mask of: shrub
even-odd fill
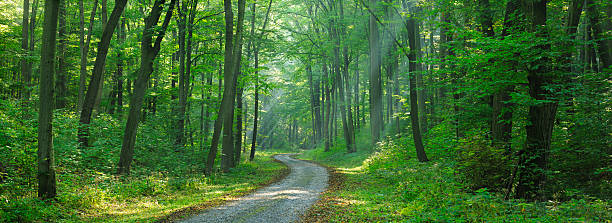
[[[467,182],[470,188],[476,190],[482,188],[487,188],[494,191],[502,191],[507,185],[511,170],[510,160],[504,148],[492,146],[490,141],[484,138],[485,133],[477,133],[465,138],[468,139],[462,143],[457,152],[457,170]]]

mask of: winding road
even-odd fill
[[[187,223],[214,222],[246,222],[269,223],[294,222],[312,206],[320,196],[318,195],[326,189],[328,180],[328,173],[324,167],[308,162],[291,158],[289,153],[288,154],[276,155],[274,158],[284,163],[291,168],[291,172],[286,178],[279,182],[258,190],[252,194],[238,199],[222,206],[209,209],[199,214],[186,219],[182,221]]]

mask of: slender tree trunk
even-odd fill
[[[122,113],[123,105],[123,58],[122,51],[118,49],[117,73],[116,71],[117,78],[116,76],[117,86],[116,85],[117,92],[117,96],[116,94],[117,100],[117,113],[119,113],[119,118],[123,117]],[[119,36],[118,35],[119,42],[122,46],[124,44],[126,36],[125,27],[125,18],[122,18],[122,23],[120,27]]]
[[[411,16],[408,20],[406,24],[409,45],[411,49],[408,56],[409,61],[409,65],[410,107],[411,126],[413,138],[416,150],[418,160],[421,162],[427,162],[428,160],[424,148],[422,140],[421,131],[419,120],[418,100],[417,96],[416,81],[417,62],[416,62],[418,51],[417,45],[416,26],[417,26],[415,18]]]
[[[94,105],[94,109],[97,113],[101,113],[102,112],[100,108],[102,96],[104,81],[104,71],[105,69],[103,65],[102,69],[102,73],[101,80],[98,85],[95,101]],[[107,7],[107,0],[102,0],[101,5],[101,21],[103,25],[103,27],[107,25],[108,16]],[[112,39],[112,34],[111,37]]]
[[[153,63],[161,48],[161,43],[171,19],[173,10],[176,0],[171,0],[162,25],[159,29],[155,29],[162,13],[165,0],[156,0],[152,9],[145,21],[145,25],[143,31],[141,46],[141,63],[130,102],[130,108],[124,133],[118,169],[118,174],[129,174],[131,163],[133,159],[135,141],[138,125],[140,118],[142,105],[144,100],[145,93],[150,76],[153,71]],[[157,30],[157,37],[153,43],[153,36]]]
[[[254,59],[255,81],[254,106],[254,116],[253,131],[249,161],[253,161],[255,156],[257,136],[259,112],[259,41],[254,46]],[[269,16],[272,4],[272,0],[270,0],[268,6],[266,14],[264,21],[262,30],[265,30]],[[263,31],[259,36],[259,40],[263,38]]]
[[[222,154],[222,170],[230,169],[231,163],[229,159],[233,158],[233,143],[230,145],[226,145],[226,141],[232,142],[232,131],[234,95],[233,96],[234,84],[233,70],[234,65],[233,58],[234,47],[233,19],[232,4],[231,0],[224,0],[225,18],[225,33],[224,78],[224,90],[220,108],[218,113],[218,117],[215,122],[211,147],[209,151],[205,174],[209,176],[212,172],[222,129],[228,126],[223,124],[228,121],[229,125],[229,130],[223,130],[223,136],[224,140]],[[223,157],[232,155],[232,157]],[[225,120],[230,118],[230,121]]]
[[[589,22],[592,26],[592,34],[595,40],[595,44],[599,58],[598,68],[601,71],[608,68],[612,65],[612,55],[610,55],[610,46],[608,46],[608,41],[605,33],[608,32],[611,27],[607,27],[607,29],[602,29],[602,25],[605,27],[606,22],[601,22],[600,15],[599,11],[595,10],[597,6],[593,0],[586,0],[586,8]],[[608,38],[609,40],[609,33]]]
[[[360,55],[356,55],[355,60],[355,82],[354,86],[355,106],[355,121],[357,129],[360,129],[360,105],[359,88],[360,82],[359,59]]]
[[[95,16],[98,3],[98,0],[94,0],[93,7],[90,16],[89,24],[85,42],[82,41],[85,35],[84,24],[84,13],[83,0],[79,0],[80,8],[80,20],[81,36],[81,40],[80,44],[81,48],[80,75],[79,80],[79,87],[77,107],[77,111],[81,111],[82,109],[85,97],[85,92],[86,88],[85,88],[87,76],[87,63],[88,63],[87,59],[89,47],[93,30],[93,24]]]
[[[324,94],[325,98],[325,113],[323,127],[323,132],[325,141],[325,145],[324,150],[326,152],[330,150],[331,138],[331,122],[333,121],[331,117],[331,90],[328,83],[329,77],[328,73],[327,62],[323,61],[323,68],[322,66],[323,71],[325,90]]]
[[[53,119],[53,82],[55,70],[54,62],[55,56],[56,37],[58,21],[58,15],[60,0],[45,0],[45,12],[41,51],[41,57],[40,70],[41,74],[39,83],[40,95],[38,129],[38,197],[42,199],[54,198],[56,194],[55,159],[54,157],[52,123]]]
[[[179,104],[178,106],[175,130],[175,150],[177,151],[184,146],[185,142],[185,115],[186,111],[187,99],[187,91],[189,78],[186,74],[186,48],[185,44],[186,40],[187,18],[187,11],[188,1],[182,1],[182,5],[178,6],[177,5],[178,13],[177,25],[178,29],[178,43],[179,47],[178,51],[179,65],[179,88],[178,92]]]
[[[66,85],[66,44],[67,41],[66,36],[66,0],[60,0],[59,13],[59,17],[58,38],[57,57],[58,67],[56,75],[57,77],[55,84],[55,88],[56,90],[55,94],[56,98],[55,108],[64,108],[66,105],[67,88]]]
[[[416,79],[417,97],[419,116],[419,121],[421,129],[421,132],[426,133],[428,132],[428,125],[426,111],[426,92],[423,79],[423,73],[424,71],[422,62],[417,62],[416,67]],[[422,41],[420,31],[420,22],[415,23],[415,36],[416,34],[415,48],[417,59],[423,58],[422,52],[422,48],[421,41]]]
[[[29,28],[29,50],[28,55],[30,55],[34,52],[35,48],[35,35],[36,19],[39,1],[40,0],[34,0],[31,11],[30,15]],[[29,100],[31,94],[29,88],[33,87],[31,81],[32,77],[33,63],[32,61],[26,61],[26,71],[23,75],[24,80],[22,80],[23,84],[24,84],[25,90],[23,97],[27,100]]]
[[[24,0],[23,3],[22,31],[21,47],[23,52],[25,56],[20,60],[21,66],[21,72],[22,76],[21,84],[22,86],[20,90],[21,97],[25,100],[29,100],[29,93],[27,93],[29,84],[27,81],[31,78],[31,74],[28,69],[28,61],[25,57],[31,54],[28,49],[29,31],[29,9],[30,7],[29,0]]]
[[[376,16],[371,14],[369,19],[370,33],[369,39],[370,55],[370,79],[369,83],[370,87],[370,111],[372,142],[374,146],[380,139],[383,128],[382,105],[381,71],[381,55],[380,48],[379,31]],[[370,7],[375,9],[378,4],[378,0],[370,0]]]
[[[91,80],[84,101],[79,123],[78,140],[81,148],[85,148],[89,146],[89,125],[91,122],[91,118],[98,92],[99,94],[98,88],[103,77],[104,68],[109,47],[112,36],[127,2],[127,0],[117,0],[109,21],[105,24],[101,39],[98,45],[98,49]]]

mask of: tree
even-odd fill
[[[253,131],[249,161],[253,161],[255,156],[256,149],[257,143],[257,133],[259,117],[259,80],[259,48],[260,42],[256,41],[254,45],[254,62],[255,78],[254,109],[254,116]],[[271,9],[272,4],[272,0],[270,0],[267,9],[266,14],[262,28],[262,31],[257,40],[259,40],[263,37],[267,22],[268,22],[269,16]]]
[[[29,33],[29,6],[29,0],[24,0],[23,3],[22,31],[21,47],[25,54],[29,55],[28,43]],[[21,67],[22,81],[21,79],[22,88],[21,90],[22,98],[29,99],[29,93],[25,93],[29,90],[27,89],[31,75],[31,70],[28,69],[28,61],[24,56],[21,60]]]
[[[41,48],[41,60],[40,67],[41,75],[39,84],[40,94],[38,138],[38,197],[44,199],[54,198],[56,194],[55,159],[53,145],[53,132],[52,128],[53,116],[53,103],[54,99],[53,94],[53,81],[55,73],[55,48],[60,0],[45,0],[45,11],[43,33],[43,44]]]
[[[417,27],[415,15],[411,14],[406,23],[406,27],[410,51],[408,55],[409,70],[410,102],[410,113],[412,134],[414,142],[418,160],[421,162],[427,162],[428,160],[424,148],[422,140],[421,129],[419,121],[418,96],[417,94],[416,83],[417,62],[416,59],[419,50],[420,50],[417,46]]]
[[[550,98],[551,92],[545,87],[553,83],[554,79],[551,73],[550,63],[550,59],[545,52],[549,51],[551,47],[548,41],[545,41],[537,45],[538,55],[528,72],[529,96],[538,101],[534,105],[530,105],[527,118],[529,123],[525,126],[526,132],[526,141],[525,146],[519,154],[518,184],[516,188],[516,196],[520,198],[529,199],[542,199],[542,188],[546,178],[545,170],[547,166],[551,140],[557,108],[557,102]],[[546,27],[547,0],[538,0],[532,2],[530,6],[531,10],[530,18],[532,22],[531,31],[536,33],[536,36],[545,40],[549,37]]]
[[[80,147],[85,148],[89,146],[89,125],[91,122],[91,116],[97,100],[102,81],[108,50],[112,36],[127,2],[127,0],[117,0],[108,22],[105,24],[101,39],[98,45],[98,50],[89,86],[84,100],[80,118],[79,120],[80,126],[79,125],[78,139]]]
[[[121,152],[118,167],[118,174],[129,174],[134,151],[135,140],[139,122],[146,89],[148,87],[147,83],[153,70],[153,61],[157,56],[161,48],[161,44],[171,19],[176,0],[171,0],[165,15],[162,26],[157,29],[157,24],[162,13],[165,0],[156,0],[149,14],[145,19],[145,26],[143,32],[141,46],[140,67],[138,71],[138,76],[134,84],[134,91],[130,99],[130,108],[123,138]],[[158,35],[153,43],[153,34]]]
[[[369,39],[370,55],[370,79],[369,83],[370,97],[370,118],[371,124],[372,144],[376,144],[380,139],[383,128],[382,107],[381,69],[381,58],[379,32],[376,15],[371,12],[369,21],[370,33]],[[370,0],[369,8],[375,11],[378,4],[378,0]]]
[[[84,24],[84,9],[83,0],[79,0],[80,38],[79,44],[81,56],[80,66],[79,87],[78,94],[77,111],[82,111],[82,107],[84,102],[85,97],[87,73],[87,59],[89,47],[93,30],[93,24],[95,16],[98,3],[98,0],[94,0],[93,7],[90,16],[87,34],[85,36]]]

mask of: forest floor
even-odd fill
[[[295,222],[319,198],[319,194],[327,188],[328,176],[327,170],[322,166],[312,163],[295,159],[290,157],[291,154],[283,154],[273,157],[291,168],[291,172],[286,178],[279,182],[258,190],[254,193],[245,197],[240,198],[225,205],[208,209],[200,214],[184,220],[183,222]]]
[[[564,201],[530,202],[512,199],[504,199],[502,194],[482,189],[473,192],[459,179],[454,168],[447,159],[433,151],[429,150],[433,161],[426,163],[420,163],[412,155],[410,141],[403,138],[399,140],[382,142],[379,147],[374,148],[358,142],[358,150],[354,153],[347,153],[343,145],[333,147],[327,153],[321,148],[303,151],[298,158],[317,162],[327,167],[330,174],[329,188],[302,218],[302,222],[609,222],[612,217],[612,207],[608,201],[592,198],[580,198]]]

